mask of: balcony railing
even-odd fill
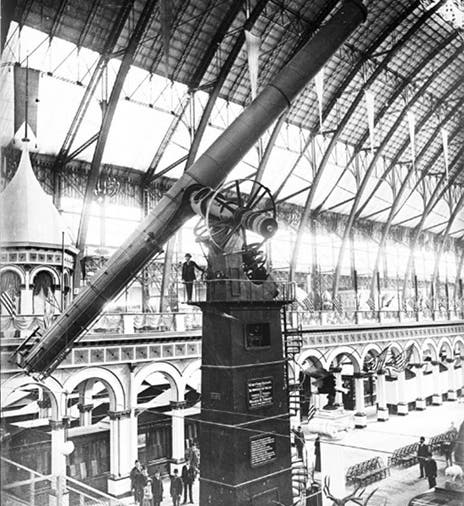
[[[208,285],[196,283],[193,295],[193,304],[185,307],[186,311],[166,312],[106,312],[86,331],[88,335],[104,334],[109,335],[148,335],[156,333],[176,333],[200,331],[202,327],[202,311],[194,304],[208,300],[214,302],[231,301],[227,294],[232,294],[236,301],[255,301],[264,294],[267,300],[286,302],[293,299],[293,285],[289,283],[274,283],[258,285],[250,288],[250,283],[242,280],[214,280]],[[425,323],[464,320],[464,312],[455,308],[451,310],[416,310],[400,311],[396,310],[366,311],[347,310],[343,311],[327,310],[314,311],[289,309],[287,321],[291,327],[348,326],[361,324]],[[7,315],[0,315],[0,336],[4,339],[27,338],[39,327],[44,328],[44,315],[20,315],[14,318]],[[57,318],[58,314],[48,317],[49,323]]]
[[[71,505],[94,506],[125,506],[127,502],[119,500],[68,476],[58,476],[44,475],[11,460],[1,457],[0,463],[1,471],[1,495],[6,504],[25,504],[35,506],[69,503]]]

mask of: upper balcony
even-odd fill
[[[192,304],[179,304],[184,310],[173,312],[105,312],[87,331],[85,336],[98,336],[103,340],[120,336],[130,336],[135,339],[159,338],[172,338],[178,335],[188,334],[197,336],[201,336],[202,320],[202,312],[195,304],[206,300],[206,291],[195,291]],[[291,328],[319,328],[330,327],[400,325],[423,324],[451,322],[455,322],[464,320],[463,312],[455,309],[431,311],[349,311],[321,310],[317,311],[293,310],[289,304],[287,311],[287,325]],[[23,339],[29,336],[39,326],[44,326],[44,315],[20,315],[15,318],[1,314],[0,320],[1,326],[1,338],[10,340]],[[223,289],[218,284],[214,293],[214,302],[224,302]],[[285,290],[281,288],[277,299],[291,297],[288,286]],[[52,321],[58,314],[47,318]]]

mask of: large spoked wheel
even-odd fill
[[[275,219],[276,217],[276,209],[274,200],[268,188],[261,184],[250,179],[242,179],[233,181],[225,184],[216,190],[209,200],[205,216],[205,224],[209,232],[210,239],[217,248],[224,251],[227,246],[233,244],[235,235],[241,237],[242,245],[246,247],[248,240],[247,234],[250,234],[241,223],[240,216],[250,211],[260,214],[265,214]],[[213,205],[223,207],[225,216],[233,214],[235,219],[231,220],[226,219],[222,220],[212,215],[211,210]]]

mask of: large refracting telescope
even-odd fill
[[[291,106],[292,102],[355,29],[366,18],[366,10],[361,0],[345,0],[340,8],[295,55],[242,113],[192,165],[169,190],[150,213],[96,275],[89,285],[78,295],[74,301],[42,335],[35,333],[15,352],[15,360],[26,372],[35,373],[42,377],[49,375],[62,361],[76,340],[85,333],[91,324],[98,318],[107,302],[117,296],[131,280],[157,253],[161,252],[165,243],[195,212],[191,204],[192,193],[202,188],[214,189],[223,183],[234,167],[280,115]],[[258,221],[265,219],[254,216],[251,211],[249,217],[242,217],[252,227],[258,226]],[[272,224],[260,222],[261,231]]]

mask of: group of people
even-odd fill
[[[432,451],[426,443],[424,437],[420,437],[417,453],[418,463],[419,461],[420,478],[427,478],[429,483],[429,487],[433,489],[436,485],[437,469],[437,464],[432,455]],[[453,466],[453,453],[457,434],[457,430],[452,422],[450,427],[448,430],[449,438],[442,443],[442,448],[446,461],[446,466]]]
[[[152,477],[149,476],[146,468],[137,459],[130,474],[131,484],[131,491],[133,492],[135,504],[139,506],[160,506],[163,500],[164,494],[164,489],[162,480],[159,471],[156,471]],[[193,504],[193,493],[192,495],[193,484],[197,475],[197,470],[191,462],[187,462],[182,468],[180,477],[178,470],[174,469],[173,473],[170,477],[170,493],[172,500],[174,506],[179,506],[181,501],[182,493],[184,493],[184,499],[183,504],[187,504],[187,499],[189,499],[189,503]]]
[[[428,446],[425,442],[425,438],[420,436],[420,439],[417,451],[418,463],[419,461],[420,478],[427,478],[429,483],[429,487],[433,489],[436,485],[437,469],[437,462],[433,459],[432,454]]]
[[[144,506],[159,506],[163,498],[163,485],[159,471],[155,472],[153,477],[149,477],[147,468],[141,464],[137,459],[130,474],[131,484],[131,490],[134,495],[134,500],[137,505]]]

